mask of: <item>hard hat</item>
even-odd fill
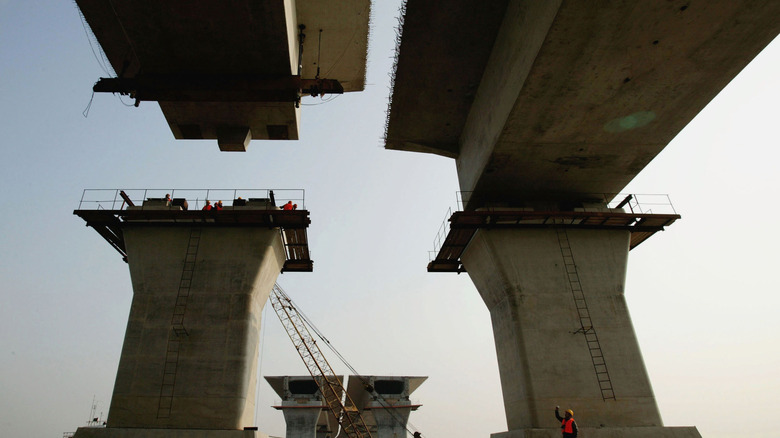
[[[573,410],[569,409],[565,412],[569,413],[572,417],[574,415]]]

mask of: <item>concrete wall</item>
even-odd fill
[[[411,408],[387,408],[378,403],[376,408],[371,409],[376,425],[376,431],[371,435],[375,438],[404,438],[408,436],[406,427],[411,410]]]
[[[176,337],[172,328],[172,320],[192,227],[186,225],[176,226],[127,225],[124,230],[134,295],[108,419],[108,428],[242,429],[254,425],[255,397],[258,345],[262,310],[285,259],[278,229],[203,227],[189,290],[183,324],[189,335]],[[166,358],[170,348],[178,348],[170,412],[161,414],[160,404]]]
[[[663,426],[623,296],[628,252],[629,231],[567,229],[567,235],[594,327],[598,336],[614,390],[615,400],[604,400],[584,334],[574,334],[581,326],[565,267],[557,232],[553,229],[483,230],[477,233],[462,256],[463,263],[491,313],[508,426],[509,430],[550,427],[554,406],[573,409],[580,427],[616,427]]]
[[[323,402],[318,400],[308,403],[308,406],[295,405],[286,409],[282,408],[286,424],[286,438],[316,438],[317,423],[323,409]],[[287,407],[295,403],[296,402],[283,402],[283,406]]]
[[[460,154],[456,160],[461,191],[472,191],[480,178],[506,125],[506,121],[515,105],[526,78],[530,72],[538,52],[543,44],[561,3],[560,0],[537,2],[526,2],[518,0],[510,0],[486,68],[459,140]]]

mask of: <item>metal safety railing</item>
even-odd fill
[[[567,204],[572,208],[577,208],[583,211],[599,211],[604,208],[624,208],[628,212],[636,214],[677,214],[668,195],[664,194],[590,193],[578,193],[558,196],[554,194],[550,195],[549,199],[559,200],[564,199],[578,199],[574,202],[551,201],[550,204],[556,204],[560,205]],[[494,197],[482,194],[476,195],[472,192],[459,190],[456,194],[456,211],[463,211],[468,207],[472,210],[474,205],[486,211],[505,209],[509,205],[505,197]],[[543,202],[530,202],[531,206],[543,205]]]
[[[596,194],[588,193],[586,194],[577,194],[575,198],[587,200],[580,202],[566,203],[568,208],[578,211],[603,211],[607,209],[623,209],[626,213],[637,214],[677,214],[669,196],[665,194]],[[456,202],[455,211],[464,211],[467,206],[473,203],[479,206],[479,211],[499,211],[517,207],[509,207],[506,201],[499,202],[482,195],[478,200],[472,192],[460,191],[456,193]],[[429,255],[429,261],[434,261],[450,231],[450,219],[453,214],[453,207],[449,207],[445,217],[440,226],[434,238],[432,251],[428,251]],[[534,210],[539,211],[545,210],[543,202],[530,202]],[[561,202],[551,201],[549,211],[560,209]]]
[[[123,210],[130,206],[143,207],[145,201],[163,200],[169,197],[175,206],[177,200],[185,200],[189,209],[200,209],[205,205],[207,200],[213,203],[222,201],[223,209],[230,209],[240,205],[250,204],[254,201],[267,202],[280,207],[289,201],[297,205],[297,209],[305,209],[305,189],[300,189],[84,189],[79,203],[78,210]]]

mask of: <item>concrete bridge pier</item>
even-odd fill
[[[329,410],[320,390],[317,381],[311,376],[266,376],[265,379],[281,399],[281,405],[273,407],[283,412],[286,424],[286,431],[285,438],[325,438],[335,436],[339,428],[337,420]],[[337,376],[338,380],[343,382],[343,376]]]
[[[106,428],[102,429],[79,428],[75,438],[105,437],[258,438],[267,436],[256,430],[254,418],[258,347],[262,310],[286,258],[279,228],[222,226],[204,223],[128,221],[121,226],[134,293]]]
[[[286,438],[315,438],[317,435],[317,423],[322,411],[322,401],[311,402],[309,406],[296,406],[296,409],[283,409],[284,416],[286,424]]]
[[[349,397],[359,409],[374,438],[400,438],[409,436],[407,430],[408,420],[411,412],[418,409],[423,405],[410,401],[410,395],[428,378],[424,376],[366,376],[352,375],[349,379],[347,390]],[[336,438],[342,438],[347,435],[342,432]]]
[[[375,438],[403,438],[408,436],[406,426],[411,411],[411,407],[404,407],[400,408],[381,406],[377,404],[371,407],[376,424],[376,429]]]
[[[573,409],[578,426],[586,430],[589,437],[700,437],[695,427],[665,428],[660,416],[624,298],[625,281],[630,232],[624,230],[555,228],[479,229],[462,256],[462,262],[480,293],[491,315],[509,432],[491,435],[496,438],[560,436],[560,426],[554,417],[554,408]]]

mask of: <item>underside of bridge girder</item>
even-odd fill
[[[572,199],[583,193],[619,193],[780,31],[780,3],[769,0],[741,0],[591,3],[570,1],[530,2],[514,0],[485,3],[473,0],[442,2],[411,0],[407,1],[386,133],[386,148],[436,154],[456,158],[461,189],[479,194],[473,198]]]

